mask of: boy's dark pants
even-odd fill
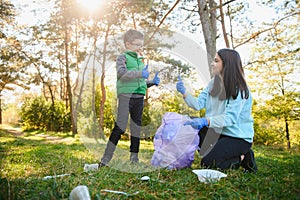
[[[242,139],[218,134],[211,128],[204,127],[199,131],[200,141],[199,148],[200,146],[200,155],[203,156],[201,162],[201,166],[208,168],[218,168],[222,170],[230,169],[232,168],[236,168],[240,166],[241,160],[240,156],[246,154],[250,149],[252,144]]]
[[[120,95],[118,98],[118,108],[117,119],[114,127],[110,136],[103,156],[101,162],[107,164],[111,159],[122,134],[124,134],[126,130],[129,114],[130,116],[130,134],[131,132],[130,139],[131,143],[130,148],[130,152],[135,153],[139,153],[140,137],[142,120],[142,116],[144,105],[144,97],[136,98],[132,98]]]

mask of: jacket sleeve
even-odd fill
[[[149,88],[155,85],[153,82],[154,81],[146,81],[147,87],[148,88]]]
[[[193,108],[195,110],[200,110],[204,108],[206,104],[206,101],[209,90],[209,87],[206,87],[200,94],[197,99],[195,96],[194,98],[191,94],[187,94],[189,95],[185,98],[185,101],[189,107]]]
[[[137,70],[128,70],[126,64],[126,59],[125,55],[122,54],[117,57],[116,63],[117,73],[117,77],[118,79],[122,79],[123,81],[130,80],[138,78],[142,78],[142,72]]]

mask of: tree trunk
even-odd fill
[[[74,137],[77,133],[77,128],[75,119],[73,113],[72,93],[70,77],[69,63],[68,58],[68,32],[67,21],[65,21],[65,42],[64,40],[65,48],[65,58],[66,76],[67,91],[68,95],[69,103],[71,118],[71,126],[72,134]]]
[[[0,124],[2,124],[2,96],[0,91]]]
[[[289,150],[291,147],[290,140],[289,131],[289,127],[287,119],[285,119],[286,132],[287,146]]]
[[[75,33],[76,34],[75,39],[76,39],[75,46],[76,64],[76,70],[77,74],[78,74],[76,79],[75,82],[73,89],[72,101],[74,101],[74,96],[76,100],[77,94],[77,90],[79,82],[79,55],[78,48],[79,44],[78,37],[78,20],[76,20]],[[72,114],[74,119],[74,121],[76,125],[76,133],[77,131],[77,122],[78,108],[78,104],[75,101],[74,104],[73,106],[72,104],[72,110],[73,110]]]
[[[201,26],[202,24],[202,29],[205,41],[207,56],[209,66],[209,70],[211,74],[211,64],[216,53],[216,36],[217,32],[216,21],[216,9],[211,9],[216,7],[216,4],[214,0],[198,0],[198,8],[199,8],[198,12],[200,16]]]
[[[48,87],[51,98],[51,105],[50,110],[51,108],[51,116],[52,120],[54,118],[55,106],[55,97],[53,91],[51,87],[51,84],[47,83],[46,83]],[[50,127],[46,127],[49,129],[47,130],[56,131],[58,130],[54,130],[54,124],[52,123],[49,124]]]
[[[108,24],[105,35],[105,39],[103,49],[102,64],[101,69],[102,67],[101,80],[101,98],[100,105],[99,120],[99,124],[103,129],[104,123],[104,111],[106,99],[106,91],[104,82],[105,76],[105,68],[106,60],[107,46],[108,38],[110,30],[111,25],[109,24]]]
[[[223,11],[222,0],[219,0],[220,4],[220,10],[219,8],[220,12],[221,19],[222,29],[223,35],[225,43],[227,48],[230,48],[229,40],[228,40],[226,28],[225,23],[224,13]]]

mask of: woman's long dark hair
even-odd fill
[[[214,78],[214,84],[212,89],[209,93],[213,96],[219,96],[219,99],[222,100],[227,99],[231,97],[234,99],[238,98],[237,97],[239,92],[241,92],[241,97],[247,99],[249,96],[249,90],[247,86],[247,84],[244,77],[244,73],[240,56],[238,52],[234,50],[230,49],[220,49],[217,53],[220,57],[223,63],[223,77],[222,79],[221,75],[216,75]]]

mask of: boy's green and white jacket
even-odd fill
[[[124,53],[118,56],[116,61],[117,77],[117,95],[122,94],[139,94],[144,95],[146,94],[147,86],[146,80],[142,77],[142,71],[144,67],[144,64],[141,59],[136,52],[129,51],[125,51]]]

